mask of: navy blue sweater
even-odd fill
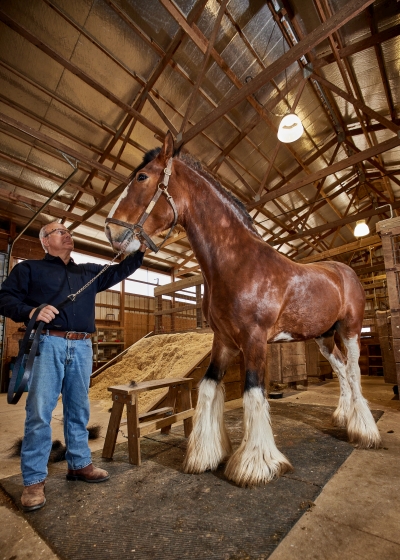
[[[46,254],[43,260],[26,260],[16,265],[3,283],[0,292],[0,314],[10,318],[14,321],[28,323],[30,311],[44,302],[55,307],[66,299],[68,295],[75,293],[89,281],[99,273],[104,266],[92,263],[75,264],[72,258],[66,266],[61,258]],[[95,332],[95,301],[96,293],[106,290],[126,278],[138,269],[142,264],[144,253],[139,251],[125,258],[121,263],[111,266],[73,301],[67,304],[46,328],[63,331]]]

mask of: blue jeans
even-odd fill
[[[92,370],[92,339],[76,340],[69,340],[55,336],[41,335],[39,344],[40,356],[36,356],[30,380],[26,408],[25,432],[21,452],[21,467],[24,485],[28,486],[43,481],[48,474],[47,465],[52,445],[51,418],[61,392],[64,416],[64,436],[67,449],[66,456],[68,468],[76,470],[83,468],[91,463],[91,454],[88,444],[87,424],[89,420],[90,409],[88,395],[90,377]]]

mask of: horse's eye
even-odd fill
[[[139,173],[136,179],[139,182],[146,181],[144,180],[148,179],[148,176],[147,175],[143,173]]]

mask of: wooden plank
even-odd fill
[[[166,414],[174,412],[172,407],[167,407],[167,406],[162,408],[139,414],[139,421],[145,419],[149,419],[153,417],[162,416]],[[120,423],[121,426],[127,424],[127,420],[122,420]]]
[[[140,435],[139,427],[138,408],[138,400],[136,397],[133,402],[127,404],[127,417],[128,439],[128,446],[129,462],[135,465],[140,466],[141,462],[140,443],[139,439]]]
[[[173,415],[175,411],[176,413],[177,390],[177,386],[170,386],[166,398],[165,405],[168,407],[172,408],[173,414],[168,416],[170,419]],[[166,434],[170,433],[171,427],[172,422],[161,428],[161,433]]]
[[[229,401],[241,398],[243,394],[242,386],[241,382],[231,382],[225,384],[225,401]]]
[[[157,296],[171,294],[178,291],[204,283],[204,279],[202,274],[199,274],[183,280],[176,281],[162,286],[154,288],[154,296]]]
[[[172,314],[176,314],[180,312],[191,310],[201,309],[201,304],[189,304],[189,305],[177,307],[172,308],[158,311],[154,311],[155,316]]]
[[[102,457],[111,459],[113,456],[115,448],[118,432],[120,428],[120,424],[124,405],[124,403],[115,401],[114,400],[113,404],[108,426],[104,445],[102,453]]]
[[[151,433],[168,425],[172,423],[175,423],[181,420],[184,420],[193,416],[194,412],[193,408],[180,412],[163,419],[160,419],[143,423],[139,426],[140,434],[141,437],[147,434]]]
[[[121,385],[108,387],[108,391],[110,391],[119,395],[130,395],[134,393],[139,393],[143,391],[167,387],[174,385],[178,385],[186,383],[192,379],[188,378],[172,378],[170,379],[164,379],[144,381],[139,383],[132,387],[128,385]]]
[[[399,227],[400,229],[400,217],[395,217],[377,222],[376,227],[376,231],[378,232],[385,233],[393,228]]]
[[[340,254],[344,254],[348,252],[356,251],[373,245],[381,244],[382,242],[379,235],[375,235],[356,241],[352,242],[340,247],[321,252],[299,260],[295,262],[297,262],[305,264],[327,259]]]
[[[282,367],[282,375],[283,383],[288,383],[305,379],[307,378],[306,365],[304,364],[297,365],[286,365]]]
[[[269,376],[269,381],[272,382],[282,383],[281,366],[281,359],[280,344],[271,344],[267,346],[267,369]]]

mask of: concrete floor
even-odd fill
[[[397,505],[400,489],[400,401],[393,399],[392,386],[384,384],[382,377],[362,378],[364,393],[372,408],[385,411],[378,423],[383,442],[382,448],[374,451],[355,450],[331,479],[316,500],[315,505],[305,513],[269,558],[273,560],[336,560],[371,559],[375,560],[400,559],[400,510]],[[48,560],[58,558],[32,528],[9,498],[0,489],[0,560]],[[17,406],[6,405],[6,395],[0,394],[0,401],[0,477],[4,478],[20,473],[19,460],[9,457],[9,449],[15,439],[23,435],[24,409],[23,399]],[[339,392],[337,379],[323,385],[310,385],[307,391],[297,392],[285,398],[285,402],[331,406],[336,406]],[[109,416],[98,403],[93,403],[90,423],[103,425],[102,438],[89,442],[93,451],[102,449]],[[53,414],[53,439],[63,439],[62,428],[62,407],[60,403]],[[65,471],[65,462],[50,466],[49,472]],[[241,407],[241,400],[228,402],[227,409]],[[126,441],[121,434],[118,441]]]

